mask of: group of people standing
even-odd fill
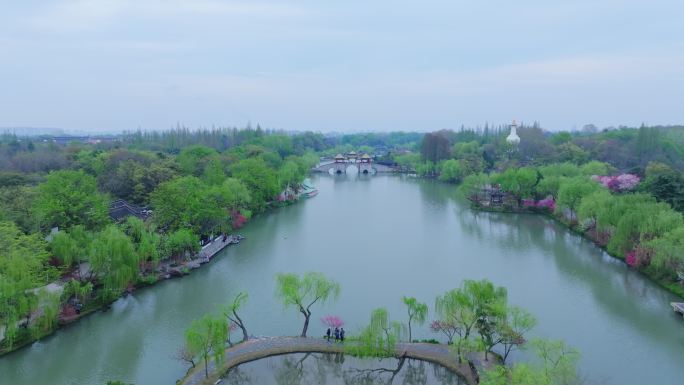
[[[345,338],[345,332],[344,328],[341,328],[335,327],[334,332],[332,331],[330,327],[329,327],[326,332],[326,338],[329,342],[332,335],[337,343],[337,341],[343,342]]]

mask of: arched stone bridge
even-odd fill
[[[213,359],[209,364],[209,379],[205,378],[204,363],[197,363],[195,368],[191,369],[183,379],[177,382],[181,385],[210,385],[217,384],[222,377],[231,369],[245,363],[273,356],[296,353],[345,353],[345,345],[355,342],[335,343],[319,338],[291,337],[264,337],[266,338],[251,339],[247,341],[226,349],[225,360],[218,370]],[[476,375],[467,362],[459,363],[448,345],[424,343],[397,343],[395,347],[395,356],[425,361],[440,365],[462,377],[468,385],[477,385]],[[489,366],[486,362],[475,362],[484,365]]]
[[[381,164],[374,163],[344,162],[331,162],[316,166],[311,170],[314,172],[329,173],[332,169],[332,173],[341,174],[346,173],[347,168],[351,167],[356,168],[357,172],[361,174],[390,173],[395,172],[395,168]]]

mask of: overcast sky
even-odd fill
[[[389,0],[302,1],[134,0],[68,1],[0,0],[0,126],[62,127],[68,129],[117,132],[128,129],[165,129],[180,123],[191,127],[245,125],[248,121],[265,127],[291,130],[346,131],[433,130],[517,120],[538,121],[548,130],[569,130],[590,123],[603,126],[684,123],[684,0],[475,0],[415,1]]]

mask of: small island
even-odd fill
[[[391,319],[387,309],[379,308],[372,312],[368,326],[354,334],[345,337],[344,322],[339,316],[327,316],[320,319],[326,330],[324,338],[307,337],[315,304],[321,305],[337,299],[341,289],[339,284],[320,273],[309,272],[300,276],[296,274],[277,274],[276,295],[285,306],[298,311],[304,318],[303,328],[299,337],[249,337],[244,318],[238,314],[247,301],[247,293],[238,293],[231,303],[220,308],[219,314],[206,316],[193,322],[185,334],[186,344],[178,349],[177,358],[192,365],[185,377],[177,382],[181,385],[203,385],[218,384],[227,373],[242,364],[272,356],[299,353],[347,354],[357,357],[397,358],[397,368],[383,370],[390,373],[389,385],[408,359],[426,361],[439,365],[460,376],[468,385],[487,384],[495,385],[507,377],[523,373],[536,384],[580,381],[575,367],[580,353],[561,342],[539,339],[529,342],[526,335],[536,324],[535,318],[525,310],[508,304],[506,288],[493,286],[492,282],[467,280],[458,288],[446,292],[435,299],[435,312],[440,318],[430,322],[430,330],[447,339],[443,344],[436,340],[420,341],[412,339],[413,327],[426,324],[429,306],[413,297],[401,298],[406,307],[407,323]],[[534,346],[539,355],[541,366],[532,366],[520,363],[507,368],[506,363],[511,352],[522,348],[529,343]],[[231,339],[231,331],[239,331],[243,339],[235,345]]]

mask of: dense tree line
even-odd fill
[[[417,153],[400,154],[393,157],[397,163],[424,176],[439,176],[441,180],[456,183],[472,173],[500,171],[510,167],[533,166],[567,162],[581,164],[594,160],[609,163],[618,170],[644,176],[648,164],[654,162],[667,165],[673,172],[667,176],[674,185],[684,169],[684,127],[657,127],[623,128],[596,132],[590,131],[553,133],[545,131],[536,123],[531,126],[521,125],[517,131],[521,140],[519,146],[512,147],[505,139],[510,130],[505,126],[491,127],[487,126],[482,129],[469,129],[463,128],[459,131],[444,130],[426,134],[420,142]]]
[[[264,130],[258,124],[256,128],[249,126],[243,129],[231,128],[191,129],[180,125],[173,129],[162,131],[144,131],[140,130],[124,133],[123,142],[128,147],[153,151],[161,151],[169,153],[178,153],[183,149],[189,146],[198,145],[211,148],[219,152],[223,152],[229,149],[250,143],[264,146],[271,149],[277,149],[277,143],[285,144],[293,151],[301,153],[311,150],[320,152],[327,146],[323,135],[319,133],[307,132],[291,135],[273,130]]]

